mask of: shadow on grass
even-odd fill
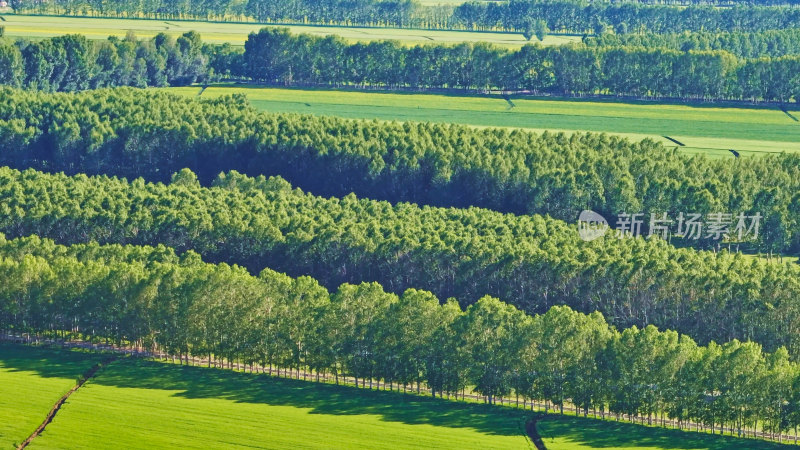
[[[463,403],[397,392],[379,391],[275,377],[262,374],[252,374],[194,366],[190,367],[124,357],[101,370],[91,381],[95,384],[124,388],[151,389],[175,391],[173,396],[191,399],[223,399],[236,402],[294,407],[308,409],[313,414],[340,415],[376,415],[387,421],[409,424],[428,424],[441,427],[470,428],[488,435],[524,435],[523,425],[530,412],[477,404]],[[87,354],[74,352],[18,346],[0,345],[0,365],[12,370],[34,371],[45,377],[75,377],[85,370]]]
[[[26,371],[36,373],[40,376],[50,378],[60,378],[75,379],[82,375],[89,367],[103,360],[104,356],[98,353],[78,350],[64,350],[56,348],[47,348],[0,343],[0,369],[18,372]]]
[[[340,415],[377,415],[384,420],[409,424],[425,424],[453,428],[470,428],[489,435],[518,435],[525,432],[520,428],[531,412],[483,405],[457,402],[396,392],[377,391],[299,380],[279,378],[261,374],[246,374],[227,370],[182,366],[158,362],[125,358],[115,362],[100,371],[91,383],[115,387],[174,391],[173,396],[189,399],[223,399],[235,402],[306,408],[313,414]],[[779,449],[787,446],[759,440],[715,436],[615,422],[550,414],[539,420],[537,426],[545,445],[552,449],[559,446],[595,448],[712,449]],[[0,344],[0,365],[8,370],[32,371],[46,377],[74,377],[82,373],[88,362],[103,359],[101,354]]]
[[[629,448],[676,449],[680,450],[699,449],[717,450],[730,449],[786,449],[788,445],[753,439],[742,439],[729,436],[714,436],[695,432],[658,428],[619,422],[548,415],[537,420],[537,428],[547,448],[557,448],[558,443],[563,446],[570,446],[601,449],[606,448]]]

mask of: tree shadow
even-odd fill
[[[252,374],[200,367],[178,366],[156,362],[128,358],[113,364],[98,374],[93,383],[117,387],[147,389],[175,390],[174,396],[190,399],[222,399],[244,403],[256,403],[307,409],[313,414],[338,415],[376,415],[387,421],[414,425],[421,424],[454,428],[471,428],[488,435],[518,435],[524,433],[520,427],[528,413],[521,410],[493,407],[481,404],[463,403],[421,396],[409,393],[370,390],[301,380],[280,378],[263,374]]]
[[[79,377],[95,364],[103,360],[105,355],[95,352],[72,350],[66,350],[58,348],[37,347],[0,343],[0,368],[14,372],[34,372],[43,377],[75,379]]]
[[[311,414],[340,415],[377,415],[385,421],[416,425],[421,424],[454,428],[469,428],[488,435],[525,435],[523,427],[529,411],[471,403],[464,403],[400,392],[381,391],[270,376],[194,366],[184,366],[126,357],[112,363],[101,369],[90,383],[115,387],[174,391],[173,396],[191,399],[221,399],[243,403],[287,406],[308,409]],[[107,355],[56,349],[0,344],[0,367],[15,371],[31,371],[45,377],[76,378]]]
[[[643,448],[689,450],[705,449],[712,450],[743,449],[786,449],[788,445],[753,439],[745,439],[728,436],[716,436],[695,432],[651,427],[620,422],[549,415],[537,420],[537,427],[545,445],[549,447],[557,439],[589,448],[606,449]]]

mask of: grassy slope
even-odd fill
[[[512,411],[486,411],[485,406],[460,404],[410,395],[358,390],[353,388],[200,368],[182,368],[167,364],[127,360],[113,363],[72,396],[45,433],[34,441],[33,448],[70,448],[77,441],[90,448],[112,447],[121,448],[220,448],[243,447],[298,448],[529,448],[529,441],[522,431],[523,414]]]
[[[40,16],[4,15],[5,21],[6,35],[10,37],[20,37],[41,38],[73,33],[79,33],[94,39],[105,39],[110,35],[123,36],[131,29],[141,38],[149,38],[161,32],[176,35],[192,30],[198,31],[206,42],[215,43],[227,42],[236,45],[243,45],[249,33],[265,27],[265,25],[182,21],[174,21],[123,19],[108,19]],[[295,33],[307,33],[319,36],[335,34],[351,41],[365,41],[387,39],[394,39],[412,44],[438,42],[454,43],[467,41],[486,42],[513,47],[519,47],[527,42],[521,34],[448,31],[438,31],[380,28],[334,27],[312,26],[288,26]],[[576,36],[548,36],[543,43],[547,45],[554,45],[581,40]]]
[[[295,448],[534,448],[520,430],[526,413],[505,408],[490,408],[477,404],[464,404],[397,393],[373,391],[204,368],[125,359],[112,363],[70,397],[43,434],[33,441],[33,448],[95,448],[231,448],[236,447]],[[0,344],[0,393],[12,395],[0,395],[0,431],[19,427],[19,412],[35,415],[34,429],[55,401],[72,384],[72,374],[86,370],[99,356]],[[776,444],[580,418],[551,416],[538,424],[548,449],[622,448],[631,449],[671,449],[784,448]],[[23,440],[9,438],[0,435],[0,447]],[[16,432],[25,436],[33,429]]]
[[[76,379],[100,359],[99,355],[74,352],[66,352],[0,344],[0,448],[8,448],[25,440],[45,418],[54,403],[76,383]]]
[[[614,133],[637,139],[651,137],[671,147],[677,145],[662,136],[669,136],[684,144],[683,151],[695,153],[701,152],[716,156],[732,156],[728,149],[734,149],[745,155],[763,152],[800,151],[800,125],[778,109],[754,108],[727,108],[703,106],[642,103],[626,103],[568,100],[513,99],[513,109],[504,99],[473,96],[458,96],[415,94],[371,93],[325,90],[308,90],[221,86],[208,88],[202,96],[212,97],[235,92],[246,93],[254,106],[264,110],[286,112],[299,112],[355,118],[449,122],[478,126],[516,127],[537,130],[590,131]],[[194,97],[199,91],[196,87],[169,88],[178,93]]]
[[[609,421],[603,422],[598,420],[569,417],[550,416],[537,422],[537,428],[547,448],[555,450],[579,450],[600,448],[605,449],[645,450],[668,449],[692,450],[707,449],[712,450],[735,449],[748,449],[752,450],[789,448],[788,446],[760,440],[745,440],[727,436],[722,437],[692,432],[688,432]],[[620,440],[623,435],[625,440]]]

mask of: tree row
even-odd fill
[[[515,394],[517,398],[545,400],[562,409],[567,401],[588,412],[590,408],[611,414],[648,417],[650,423],[666,417],[677,419],[684,428],[689,420],[719,429],[726,425],[743,436],[762,430],[774,433],[796,428],[800,420],[800,368],[783,348],[765,354],[757,343],[736,341],[699,347],[690,337],[652,327],[618,330],[608,325],[600,313],[580,314],[567,307],[552,307],[544,315],[530,315],[487,295],[463,311],[453,299],[442,303],[430,292],[409,289],[398,295],[385,292],[378,283],[344,284],[331,293],[310,277],[292,278],[265,268],[257,277],[236,266],[204,264],[192,251],[179,257],[168,248],[85,245],[65,247],[34,237],[8,241],[0,234],[0,328],[16,333],[39,333],[64,338],[74,334],[101,337],[171,353],[188,362],[191,355],[228,362],[313,371],[317,373],[352,376],[364,386],[376,380],[418,389],[423,382],[433,393],[463,395],[466,390],[480,393],[492,404],[497,397]]]
[[[555,46],[527,45],[516,51],[483,43],[463,43],[456,45],[421,45],[409,47],[395,41],[381,41],[349,44],[341,38],[291,34],[287,29],[266,28],[257,33],[251,33],[246,43],[241,65],[232,66],[230,73],[260,81],[285,85],[340,85],[483,90],[489,89],[580,96],[597,94],[635,97],[718,100],[725,99],[788,102],[800,99],[800,56],[764,57],[756,59],[740,59],[725,51],[679,50],[633,46],[599,47],[595,45],[574,44]]]
[[[800,95],[800,55],[744,59],[722,50],[702,50],[722,46],[725,40],[706,45],[676,38],[636,39],[602,37],[583,44],[556,46],[529,45],[515,51],[486,44],[428,45],[408,47],[396,41],[380,41],[350,44],[341,38],[291,34],[287,29],[266,28],[249,36],[244,51],[228,45],[204,45],[196,32],[188,32],[174,40],[163,33],[148,41],[138,41],[132,33],[123,40],[110,37],[108,41],[92,42],[80,36],[66,36],[39,41],[17,40],[13,44],[0,39],[0,83],[48,91],[71,91],[110,86],[128,85],[137,87],[181,85],[227,77],[233,77],[284,85],[315,85],[425,89],[436,88],[483,91],[488,89],[573,96],[606,95],[657,98],[797,102]],[[767,40],[765,54],[780,54],[777,44]],[[661,42],[663,47],[643,47],[638,44]],[[599,46],[607,40],[615,46]],[[732,44],[732,51],[744,51]],[[632,45],[618,46],[623,41]]]
[[[778,30],[800,27],[800,9],[796,0],[782,1],[783,7],[745,6],[725,7],[695,6],[683,8],[670,5],[645,5],[629,2],[609,3],[566,1],[561,0],[551,1],[512,0],[508,2],[469,2],[456,7],[452,19],[468,29],[517,31],[524,32],[531,30],[539,20],[543,21],[549,30],[564,33],[584,34],[589,33],[599,34],[610,31],[620,34],[649,32],[661,34],[704,31],[717,32]]]
[[[800,29],[771,30],[758,32],[723,32],[719,33],[707,32],[658,34],[654,33],[638,33],[624,34],[604,33],[597,36],[586,37],[583,42],[588,45],[600,47],[629,47],[666,48],[683,51],[698,50],[708,51],[723,50],[742,58],[756,59],[763,57],[779,58],[783,56],[800,54]]]
[[[555,305],[568,305],[580,311],[601,311],[612,324],[621,327],[652,324],[685,333],[702,343],[734,339],[755,340],[771,350],[785,345],[795,357],[800,350],[800,307],[800,267],[735,254],[678,249],[659,239],[619,239],[611,235],[588,243],[580,239],[576,228],[546,217],[506,215],[482,209],[446,209],[357,199],[353,194],[340,199],[316,197],[296,190],[279,178],[249,178],[235,173],[221,174],[212,188],[202,188],[188,169],[175,174],[170,184],[151,184],[139,179],[132,182],[106,177],[50,175],[30,170],[23,172],[0,168],[0,231],[14,237],[35,234],[64,243],[97,241],[103,243],[163,244],[181,251],[192,249],[209,261],[241,264],[255,274],[267,266],[294,276],[311,275],[331,289],[341,284],[377,281],[390,292],[401,293],[409,288],[427,289],[442,299],[456,296],[465,307],[488,294],[530,313],[543,312]]]
[[[310,23],[322,25],[413,27],[418,28],[524,31],[534,20],[544,20],[552,30],[574,33],[600,32],[605,28],[612,28],[619,33],[647,30],[666,33],[678,31],[724,30],[728,31],[774,29],[797,27],[799,22],[794,8],[799,4],[797,0],[679,0],[654,6],[655,0],[631,0],[615,3],[514,0],[510,2],[466,2],[456,7],[448,5],[425,5],[413,0],[253,0],[212,2],[208,0],[146,0],[134,2],[122,0],[61,0],[50,2],[31,0],[10,0],[10,5],[16,13],[23,13],[136,18],[253,21],[272,23]],[[718,9],[709,5],[722,5]]]
[[[344,196],[352,192],[364,197],[450,207],[480,207],[518,214],[544,214],[573,223],[584,208],[602,213],[613,227],[621,214],[645,213],[642,231],[648,231],[652,214],[666,214],[675,222],[681,213],[762,215],[757,234],[740,237],[731,227],[728,240],[710,238],[704,233],[691,239],[674,229],[670,237],[672,244],[707,249],[732,245],[750,252],[800,253],[800,223],[796,218],[800,205],[800,155],[778,155],[730,160],[684,156],[650,140],[637,143],[601,134],[543,134],[442,124],[357,121],[336,118],[261,113],[250,107],[242,96],[197,101],[161,92],[126,89],[103,90],[70,95],[0,89],[0,164],[23,168],[80,173],[106,174],[168,182],[171,173],[188,166],[207,185],[222,170],[235,170],[252,175],[280,175],[301,188],[319,195]]]
[[[40,40],[19,39],[12,41],[0,37],[0,83],[8,86],[45,91],[75,91],[115,86],[154,87],[173,85],[184,85],[206,80],[212,75],[216,53],[224,54],[226,48],[205,46],[196,32],[188,32],[175,39],[162,33],[150,40],[138,40],[132,32],[123,39],[112,37],[105,41],[91,41],[80,35],[69,35]]]

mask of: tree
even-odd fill
[[[544,41],[545,37],[549,34],[549,29],[545,20],[539,18],[533,25],[533,32],[539,41]]]
[[[516,338],[524,328],[528,320],[523,313],[512,306],[504,303],[495,298],[485,296],[468,308],[459,325],[459,331],[462,340],[461,347],[472,363],[470,367],[469,378],[476,391],[487,397],[489,404],[493,404],[496,397],[506,395],[510,392],[512,385],[512,377],[517,361],[516,356],[522,343]]]

